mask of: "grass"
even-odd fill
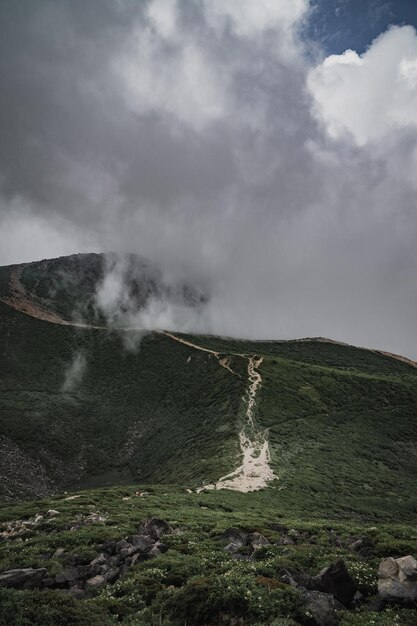
[[[112,623],[173,626],[219,624],[227,614],[242,617],[248,625],[269,625],[285,623],[296,625],[309,624],[302,595],[280,580],[283,572],[314,574],[341,555],[367,601],[376,593],[376,572],[380,559],[388,555],[396,557],[408,553],[417,555],[417,534],[413,523],[376,523],[362,521],[291,517],[284,515],[278,502],[271,500],[268,490],[252,494],[222,491],[189,495],[181,485],[132,485],[123,487],[82,491],[78,499],[68,501],[61,496],[3,507],[0,514],[1,523],[18,518],[28,518],[53,508],[61,512],[58,517],[27,533],[22,542],[14,540],[1,544],[0,569],[23,566],[46,567],[49,572],[56,573],[65,567],[65,555],[58,558],[53,556],[57,548],[92,559],[106,539],[119,539],[133,532],[144,517],[158,516],[168,520],[177,531],[164,539],[170,548],[167,553],[151,561],[140,564],[114,585],[108,585],[94,597],[77,603],[63,591],[48,592],[8,591],[1,593],[0,625],[19,626],[29,624],[52,625],[58,610],[63,614],[62,623],[96,625],[97,614],[105,625]],[[256,550],[253,561],[235,561],[225,550],[220,534],[231,525],[263,533],[271,544]],[[376,624],[413,625],[417,618],[415,610],[387,610],[375,616]],[[77,513],[106,512],[107,524],[83,527],[73,533],[67,529]],[[373,624],[367,612],[342,612],[343,626]],[[367,546],[369,554],[365,559],[349,547],[359,536]],[[282,531],[299,537],[293,545],[279,544]],[[138,488],[151,493],[146,498],[133,495]],[[126,495],[133,496],[130,501],[122,500]]]

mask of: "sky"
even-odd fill
[[[188,280],[210,295],[204,313],[178,320],[178,329],[254,338],[324,336],[362,346],[384,349],[417,359],[417,8],[415,0],[134,0],[0,0],[0,265],[81,252],[108,251],[137,253],[160,265],[169,280]]]

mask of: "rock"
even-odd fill
[[[65,552],[64,548],[58,548],[52,556],[58,558],[62,556]]]
[[[108,583],[113,583],[118,579],[119,575],[119,569],[117,568],[111,568],[104,576],[105,578]]]
[[[248,533],[239,529],[234,527],[230,527],[224,531],[220,537],[222,539],[227,540],[230,544],[234,544],[238,546],[243,546],[247,544],[249,537]]]
[[[349,573],[342,559],[337,559],[333,564],[325,568],[316,576],[310,580],[308,585],[311,589],[332,595],[346,607],[349,607],[355,595],[357,588],[355,583]]]
[[[264,545],[268,545],[269,543],[268,539],[261,534],[262,533],[255,532],[250,534],[249,542],[255,549]]]
[[[90,565],[94,566],[95,565],[102,565],[106,563],[108,558],[103,552],[96,557],[96,558],[91,561]]]
[[[122,548],[119,553],[119,555],[121,559],[126,559],[126,558],[131,556],[137,552],[138,552],[138,548],[139,547],[128,544],[128,547]]]
[[[34,520],[34,524],[39,524],[44,519],[42,515],[38,514],[36,514]]]
[[[42,580],[46,573],[46,568],[41,568],[37,569],[31,568],[23,568],[21,569],[15,569],[6,571],[0,574],[0,587],[4,587],[22,589],[33,589],[41,587]]]
[[[417,561],[410,555],[404,557],[398,558],[396,561],[400,569],[400,576],[410,581],[417,581]]]
[[[67,581],[66,577],[63,572],[59,572],[54,578],[55,584],[54,586],[61,588],[65,588],[67,585]]]
[[[380,596],[385,600],[400,600],[412,603],[417,600],[417,562],[411,555],[396,559],[389,557],[381,561],[378,571],[378,591]]]
[[[52,509],[51,509],[47,511],[46,515],[50,518],[57,517],[55,516],[60,515],[60,512],[56,510]]]
[[[129,539],[132,545],[136,547],[138,551],[145,552],[149,551],[155,543],[153,539],[149,536],[135,535],[130,538]]]
[[[294,545],[295,542],[294,541],[291,537],[287,536],[284,536],[281,542],[284,545]]]
[[[143,521],[139,528],[139,534],[148,535],[156,541],[166,534],[172,533],[173,531],[172,527],[164,520],[157,518],[151,518]]]
[[[136,553],[132,558],[130,566],[132,567],[137,563],[141,561],[141,555],[138,553]]]
[[[353,551],[358,551],[363,545],[363,540],[361,539],[359,539],[353,542],[349,545],[349,549]]]
[[[118,553],[119,553],[124,549],[129,548],[131,544],[127,542],[127,541],[123,539],[116,543],[115,547],[115,551]]]
[[[119,566],[120,560],[121,560],[119,555],[114,555],[116,556],[113,556],[108,559],[108,563],[110,567],[116,567],[118,564]]]
[[[239,550],[242,546],[241,544],[231,543],[230,543],[226,546],[225,546],[224,550],[232,554],[235,554],[239,552]]]
[[[101,575],[97,575],[92,578],[88,579],[86,582],[86,589],[91,590],[97,589],[101,587],[106,584],[106,578]]]
[[[159,549],[155,544],[148,553],[148,555],[152,557],[156,557],[161,555],[161,551]]]
[[[344,608],[331,594],[319,592],[320,591],[307,591],[302,595],[306,603],[306,609],[311,615],[314,621],[317,626],[337,626],[339,620],[336,611],[337,608]]]
[[[110,569],[109,565],[105,564],[101,565],[100,564],[99,574],[101,575],[105,575]]]

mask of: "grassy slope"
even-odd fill
[[[68,466],[73,473],[83,466],[79,482],[69,480],[69,485],[92,486],[140,480],[155,482],[175,481],[197,485],[217,478],[235,466],[238,452],[237,431],[246,381],[245,360],[235,355],[232,362],[243,378],[233,377],[209,354],[200,352],[158,334],[145,335],[138,351],[126,351],[122,336],[100,330],[67,328],[31,318],[0,304],[2,347],[0,355],[1,431],[21,448],[47,465],[50,454],[60,462],[47,469],[60,484]],[[392,519],[399,513],[411,519],[417,511],[417,498],[414,494],[417,469],[417,369],[391,358],[348,346],[318,342],[246,342],[207,337],[187,337],[201,345],[227,353],[264,354],[261,372],[264,380],[257,399],[257,421],[262,428],[268,428],[274,469],[279,479],[270,488],[286,511],[322,511],[347,516],[364,515]],[[85,375],[72,392],[61,391],[66,371],[75,353],[84,354],[87,364]]]
[[[58,469],[50,467],[48,471],[62,484],[62,472],[71,483],[66,467],[75,472],[74,463],[84,468],[81,485],[96,485],[137,479],[158,482],[173,478],[177,481],[197,483],[216,478],[218,472],[226,472],[238,451],[236,416],[240,410],[245,381],[230,374],[209,354],[192,350],[164,336],[153,334],[146,335],[136,351],[128,351],[123,344],[124,336],[93,329],[80,329],[52,324],[28,317],[0,303],[0,332],[2,337],[0,355],[0,431],[27,453],[41,460],[47,466],[50,453],[58,462]],[[63,391],[64,376],[75,354],[83,354],[87,363],[84,375],[72,391]],[[236,359],[235,367],[243,369],[243,359]]]
[[[206,337],[199,337],[199,344],[218,350],[230,349],[237,352],[264,354],[261,370],[263,383],[258,396],[257,419],[262,428],[268,428],[273,467],[280,480],[273,484],[282,507],[288,512],[325,512],[330,515],[361,516],[390,519],[401,517],[414,518],[417,511],[417,497],[414,492],[417,478],[417,369],[392,358],[354,347],[317,341],[255,342]]]
[[[78,499],[67,501],[61,496],[11,506],[0,510],[0,524],[11,519],[25,519],[53,508],[60,512],[59,516],[26,533],[24,542],[10,541],[0,545],[0,570],[21,566],[46,567],[51,574],[60,572],[65,566],[65,556],[54,557],[57,547],[91,560],[99,551],[101,543],[107,539],[120,539],[134,532],[142,518],[153,516],[165,518],[177,529],[177,533],[164,539],[169,547],[168,552],[154,560],[140,564],[114,586],[108,586],[93,599],[76,603],[66,592],[27,592],[0,591],[0,626],[54,626],[58,622],[70,626],[107,625],[121,623],[131,626],[175,626],[230,623],[223,615],[244,616],[246,625],[269,626],[303,626],[309,623],[300,593],[279,581],[285,569],[295,576],[302,572],[312,575],[341,555],[367,600],[376,593],[376,573],[380,559],[388,555],[417,554],[417,535],[414,524],[324,520],[283,514],[279,499],[271,499],[270,490],[249,494],[225,491],[191,494],[176,485],[143,486],[151,495],[141,498],[133,497],[135,487],[104,488],[81,492]],[[230,525],[264,533],[272,544],[256,553],[254,561],[236,561],[223,550],[224,544],[218,537]],[[379,614],[363,611],[342,613],[341,626],[413,626],[417,619],[417,611],[389,609]],[[106,513],[106,525],[83,527],[75,532],[66,529],[79,513],[88,513],[93,510]],[[308,535],[291,545],[279,545],[280,534],[291,529]],[[369,550],[365,559],[351,548],[350,544],[360,537]],[[123,497],[133,495],[132,499],[124,502]]]

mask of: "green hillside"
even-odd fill
[[[2,268],[0,289],[5,302],[0,302],[0,430],[3,455],[0,464],[2,497],[7,499],[52,493],[66,488],[81,488],[133,482],[175,482],[197,487],[214,482],[240,465],[239,435],[244,419],[248,383],[248,357],[255,354],[264,358],[258,369],[262,380],[256,395],[254,414],[258,431],[267,433],[272,468],[277,478],[270,483],[271,497],[278,498],[283,511],[326,511],[330,514],[379,517],[388,519],[400,512],[404,518],[416,514],[417,499],[414,493],[417,471],[417,369],[408,363],[364,349],[319,340],[253,342],[204,336],[169,335],[128,330],[115,332],[105,328],[77,327],[39,319],[20,311],[18,298],[11,302],[6,299],[12,293],[10,268]],[[54,302],[69,299],[81,271],[78,256],[52,262],[53,281],[65,267],[66,279],[59,289],[43,295],[43,303],[50,301],[55,314],[59,311]],[[87,276],[79,281],[76,301],[90,298],[96,283],[91,277],[101,259],[93,254],[87,266]],[[43,285],[48,285],[44,263],[25,266],[27,284],[33,284],[21,297],[34,301],[36,278],[44,274]],[[229,358],[229,370],[218,361]]]
[[[75,316],[89,302],[92,310],[98,279],[91,268],[103,259],[84,257],[0,269],[0,500],[0,626],[106,625],[121,623],[127,626],[219,626],[318,626],[339,623],[343,626],[412,626],[417,623],[416,611],[408,605],[382,604],[376,599],[378,565],[382,557],[417,556],[415,525],[417,510],[417,369],[414,364],[381,353],[318,339],[286,341],[253,341],[105,327],[106,318]],[[110,543],[124,540],[135,532],[143,518],[163,517],[174,529],[155,559],[117,567],[117,582],[92,591],[62,579],[61,572],[81,572]],[[313,584],[314,574],[341,557],[363,596],[359,602],[341,607],[336,622],[314,619],[303,585]],[[19,568],[41,568],[54,589],[1,589],[1,572]],[[268,543],[256,548],[246,543],[235,553],[226,551],[222,533],[232,526],[245,533],[261,533]],[[263,474],[265,489],[244,494],[236,490],[246,483],[250,491]],[[235,470],[245,466],[245,450],[251,450],[249,471]],[[64,266],[66,279],[60,284],[58,277]],[[87,261],[87,276],[83,276],[81,261]],[[135,291],[142,292],[138,276]]]

